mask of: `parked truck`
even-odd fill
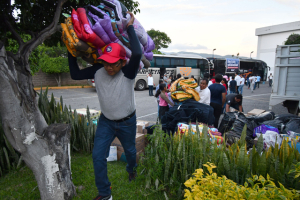
[[[284,106],[287,107],[289,113],[294,114],[298,114],[300,110],[300,103],[299,105],[300,99],[300,44],[295,45],[283,45],[277,46],[276,51],[275,65],[273,82],[272,91],[269,104],[270,110],[274,106],[282,102]]]

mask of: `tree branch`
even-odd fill
[[[28,61],[30,53],[39,45],[43,43],[46,38],[49,37],[57,31],[57,24],[58,24],[63,4],[68,0],[59,0],[57,5],[55,14],[53,20],[53,22],[47,27],[38,34],[35,40],[26,42],[24,47],[21,51],[21,54],[23,54],[25,58],[26,61]]]
[[[3,16],[4,20],[4,22],[12,34],[13,37],[15,38],[19,45],[19,51],[20,53],[20,49],[23,47],[24,43],[21,37],[15,30],[11,24],[5,16]]]

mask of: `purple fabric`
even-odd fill
[[[92,30],[101,38],[106,45],[111,43],[112,42],[109,37],[108,35],[100,24],[99,21],[100,18],[99,17],[95,15],[90,12],[88,14],[95,22],[95,23],[93,26],[90,20],[88,20]]]
[[[144,54],[147,59],[147,60],[151,61],[153,58],[153,52],[151,51],[149,52],[144,52]]]
[[[265,134],[267,131],[271,131],[276,132],[279,134],[279,130],[277,128],[267,125],[263,125],[265,124],[261,125],[255,128],[253,132],[253,137],[256,137],[257,135],[257,133]]]
[[[104,15],[104,19],[102,19],[98,17],[98,21],[99,23],[105,31],[109,37],[111,42],[116,43],[117,43],[119,39],[116,36],[113,31],[111,24],[111,20],[109,16],[104,12],[100,9],[94,6],[91,6],[95,9],[100,12]]]

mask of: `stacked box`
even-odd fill
[[[136,124],[137,128],[137,133],[143,133],[146,127],[149,126],[149,122],[145,121],[137,121],[137,126]]]

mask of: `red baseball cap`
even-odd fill
[[[119,59],[125,60],[126,52],[124,48],[124,47],[117,43],[110,43],[105,49],[102,55],[97,59],[99,59],[103,60],[109,63],[116,63]]]

